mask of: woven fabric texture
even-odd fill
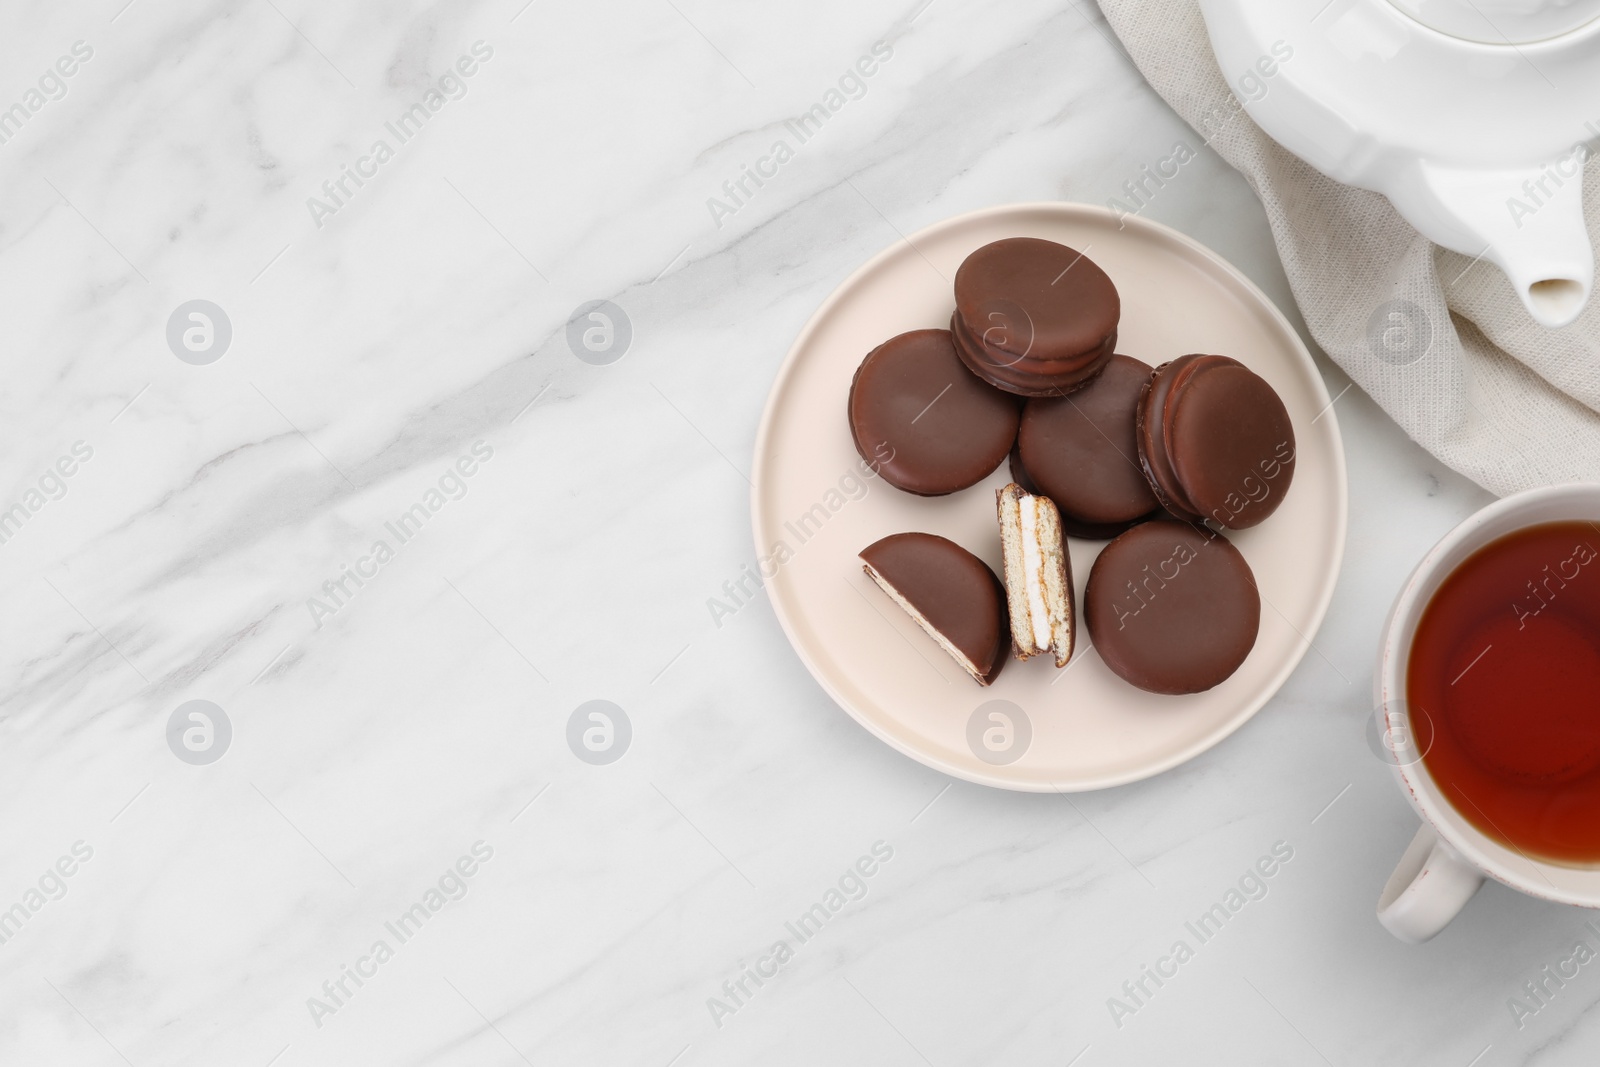
[[[1345,186],[1321,174],[1269,138],[1243,111],[1212,53],[1198,4],[1191,0],[1099,0],[1108,21],[1149,83],[1205,141],[1246,178],[1263,204],[1297,304],[1314,339],[1410,436],[1444,463],[1497,495],[1564,481],[1600,480],[1600,295],[1575,323],[1558,331],[1541,327],[1530,318],[1498,267],[1436,246],[1415,231],[1380,194]],[[1584,196],[1591,240],[1599,236],[1600,162],[1586,168]]]

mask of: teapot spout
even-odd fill
[[[1397,209],[1427,237],[1446,248],[1494,263],[1503,271],[1532,318],[1545,327],[1558,328],[1574,322],[1587,303],[1593,284],[1594,256],[1583,213],[1582,169],[1587,153],[1581,147],[1555,165],[1517,170],[1460,170],[1423,162],[1413,166],[1389,193]]]

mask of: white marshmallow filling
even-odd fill
[[[1057,510],[1049,498],[1031,495],[1013,482],[998,493],[998,513],[1004,556],[1006,586],[1013,642],[1018,658],[1026,659],[1034,655],[1053,651],[1058,666],[1064,666],[1072,652],[1071,591],[1068,585],[1066,551]]]
[[[1045,597],[1045,558],[1041,547],[1040,510],[1037,496],[1028,495],[1018,499],[1018,515],[1020,526],[1023,570],[1028,613],[1035,648],[1041,652],[1053,644],[1052,621]]]

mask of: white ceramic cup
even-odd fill
[[[1406,679],[1412,641],[1421,615],[1443,580],[1472,553],[1497,538],[1527,526],[1556,521],[1583,520],[1600,524],[1600,483],[1575,483],[1531,490],[1497,501],[1460,524],[1427,553],[1399,594],[1384,629],[1376,677],[1376,724],[1381,751],[1392,764],[1400,785],[1424,821],[1380,895],[1377,912],[1380,923],[1403,942],[1420,943],[1434,937],[1452,920],[1488,876],[1534,897],[1585,907],[1600,908],[1600,867],[1578,868],[1537,861],[1483,834],[1459,814],[1435,784],[1415,745],[1406,699]]]

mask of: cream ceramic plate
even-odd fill
[[[814,677],[841,706],[881,740],[931,767],[977,783],[1028,791],[1096,789],[1142,779],[1182,763],[1221,741],[1265,705],[1305,654],[1326,612],[1342,558],[1347,516],[1346,476],[1340,435],[1327,391],[1305,347],[1273,304],[1237,270],[1192,240],[1157,224],[1082,205],[1040,202],[984,210],[939,223],[884,251],[844,281],[808,322],[780,369],[757,437],[752,522],[770,597],[789,639]],[[965,255],[990,241],[1019,235],[1051,239],[1087,252],[1115,281],[1123,301],[1118,350],[1154,365],[1189,352],[1220,352],[1240,360],[1271,383],[1286,403],[1298,441],[1296,477],[1281,507],[1260,527],[1229,536],[1251,564],[1264,599],[1259,641],[1237,674],[1211,692],[1187,697],[1160,697],[1132,688],[1104,667],[1080,624],[1077,654],[1064,672],[1038,658],[1009,663],[993,687],[979,687],[863,574],[857,552],[887,534],[916,529],[947,536],[1002,572],[994,492],[1008,481],[1005,465],[976,487],[942,498],[918,498],[864,475],[846,423],[846,399],[853,372],[868,351],[899,331],[948,325],[953,305],[951,280]],[[1078,604],[1100,542],[1072,541],[1071,553]]]

